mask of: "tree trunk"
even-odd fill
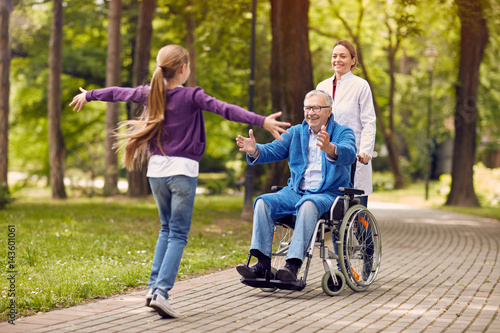
[[[388,57],[389,73],[390,84],[389,91],[389,101],[388,99],[389,105],[388,104],[389,112],[389,128],[392,134],[395,132],[394,113],[395,113],[394,106],[394,99],[396,83],[395,70],[396,66],[396,62],[395,58],[396,58],[397,49],[393,46],[391,41],[389,39],[389,45],[387,53]]]
[[[390,169],[394,176],[395,182],[395,188],[400,189],[405,187],[403,174],[402,174],[399,162],[399,151],[394,141],[394,132],[389,128],[385,125],[384,118],[381,111],[379,106],[375,98],[375,94],[373,94],[373,101],[376,115],[380,131],[382,134],[388,150],[388,160]],[[357,50],[358,60],[361,65],[362,71],[364,76],[366,80],[369,84],[372,89],[373,87],[372,81],[366,68],[363,62],[363,57],[362,48],[358,38],[357,37],[353,37]]]
[[[108,19],[109,23],[108,28],[108,42],[107,53],[106,76],[106,86],[121,86],[121,36],[120,29],[121,25],[122,5],[121,0],[111,0],[109,7]],[[104,191],[105,196],[118,194],[118,176],[119,170],[117,153],[114,147],[117,141],[114,135],[119,121],[119,113],[120,107],[119,103],[107,103],[106,116],[105,158]]]
[[[55,199],[62,199],[67,198],[64,183],[64,167],[66,150],[65,149],[64,140],[61,129],[62,106],[61,97],[61,83],[62,61],[63,25],[63,9],[62,2],[53,0],[53,15],[51,28],[49,58],[48,106],[48,122],[49,144],[50,182],[52,190],[52,197]]]
[[[447,199],[446,205],[455,206],[478,206],[479,204],[473,185],[473,169],[476,159],[476,150],[477,96],[477,92],[479,81],[479,70],[485,48],[488,41],[488,31],[483,11],[486,7],[486,0],[478,1],[456,0],[459,15],[461,22],[461,47],[458,80],[456,88],[455,129],[454,150],[452,166],[452,180],[451,189]]]
[[[195,28],[196,28],[194,12],[193,5],[192,1],[187,1],[186,6],[185,12],[186,32],[186,46],[189,54],[190,64],[190,75],[187,80],[186,85],[189,87],[195,87],[197,84],[196,61],[195,40]]]
[[[396,54],[398,50],[398,45],[392,45],[392,42],[389,40],[390,45],[388,49],[388,53],[389,75],[390,79],[389,98],[389,128],[386,134],[384,134],[386,141],[390,147],[389,151],[391,152],[390,161],[390,165],[394,176],[396,189],[401,189],[405,187],[404,178],[400,168],[399,159],[400,151],[394,143],[396,141],[395,136],[396,135],[395,130],[394,115],[395,111],[394,104],[394,98],[396,86],[396,79],[395,75],[396,63]]]
[[[143,0],[139,5],[139,14],[134,61],[134,71],[133,86],[137,86],[143,84],[147,84],[149,75],[149,66],[152,31],[152,23],[155,6],[155,0]],[[146,175],[147,171],[147,162],[144,162],[140,170],[129,171],[127,175],[128,181],[128,195],[132,197],[137,197],[149,195],[149,187]],[[133,106],[130,113],[131,118],[136,118],[140,116],[142,112],[142,107]]]
[[[308,20],[309,0],[297,0],[292,2],[285,0],[271,0],[271,13],[272,35],[271,87],[273,111],[283,111],[282,119],[290,121],[294,125],[299,124],[304,120],[303,103],[305,95],[314,88],[312,76],[312,67],[308,36]],[[267,185],[284,185],[289,175],[288,168],[283,167],[285,161],[272,165],[272,171]]]
[[[10,74],[11,50],[9,40],[9,24],[10,14],[13,8],[11,0],[5,0],[0,3],[0,192],[4,190],[8,191],[8,143],[9,121],[9,105],[10,83]]]

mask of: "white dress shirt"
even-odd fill
[[[309,128],[309,137],[307,155],[307,167],[299,186],[300,190],[314,189],[319,187],[321,183],[322,178],[321,167],[321,154],[322,152],[319,146],[316,145],[317,141],[318,134],[314,134],[314,132]]]
[[[318,134],[314,134],[314,132],[309,127],[309,136],[307,156],[307,166],[303,178],[299,185],[300,190],[315,189],[320,186],[322,179],[321,164],[322,166],[322,151],[320,147],[316,144],[317,142]],[[331,162],[337,161],[325,153],[327,159]],[[335,145],[335,154],[337,154],[337,148]]]

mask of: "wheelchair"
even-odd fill
[[[278,289],[301,291],[305,288],[310,265],[315,247],[319,249],[319,256],[322,260],[325,273],[322,278],[321,285],[322,289],[327,296],[338,296],[346,287],[346,283],[353,291],[360,292],[366,290],[374,281],[379,271],[381,260],[382,242],[379,228],[374,216],[366,207],[359,204],[359,200],[354,196],[364,194],[363,190],[342,187],[338,190],[344,194],[336,198],[331,207],[317,222],[305,259],[297,275],[297,281],[285,282],[274,278],[278,269],[284,266],[286,255],[292,239],[295,217],[291,215],[285,217],[275,222],[271,262],[271,274],[265,274],[266,278],[250,278],[242,277],[240,280],[243,284],[260,289],[265,292],[273,292]],[[330,233],[335,241],[333,251],[327,247],[325,235]],[[246,265],[249,266],[252,257],[250,253]],[[337,267],[333,265],[332,260],[337,260]],[[273,186],[272,190],[277,191],[279,187]],[[304,272],[300,277],[300,271]]]

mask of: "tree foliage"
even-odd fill
[[[440,54],[434,67],[432,88],[433,134],[435,145],[439,148],[454,137],[455,86],[457,81],[460,50],[460,20],[453,0],[421,1],[316,0],[309,3],[309,41],[314,85],[332,74],[330,61],[333,44],[340,39],[352,40],[348,25],[361,37],[363,64],[369,72],[373,91],[384,123],[394,134],[401,171],[405,180],[421,178],[424,174],[426,147],[423,139],[427,125],[425,116],[428,94],[428,74],[424,51],[428,45],[435,44]],[[251,0],[168,0],[156,0],[149,66],[154,66],[154,57],[161,46],[172,43],[185,45],[188,37],[187,14],[192,19],[196,68],[196,83],[221,100],[247,107],[250,51]],[[91,103],[78,115],[67,106],[81,85],[85,90],[105,87],[108,16],[108,0],[71,0],[64,3],[64,30],[61,87],[62,120],[61,127],[67,151],[66,168],[69,178],[82,171],[88,179],[104,174],[105,103]],[[10,21],[11,56],[9,158],[9,168],[48,177],[49,169],[47,130],[48,62],[51,15],[51,2],[46,0],[16,0]],[[477,100],[477,129],[479,146],[477,159],[500,146],[500,95],[496,87],[500,85],[499,62],[497,55],[500,50],[499,3],[490,0],[485,16],[491,34],[480,70]],[[254,112],[266,115],[272,112],[270,71],[271,61],[271,1],[259,0],[257,10],[257,38]],[[206,112],[207,152],[202,161],[201,170],[220,170],[242,158],[234,143],[235,135],[246,132],[245,126],[223,120],[218,116]],[[121,84],[131,87],[139,0],[122,0],[123,10],[121,23],[122,43],[121,59],[122,63]],[[376,169],[386,169],[388,165],[384,139],[379,125],[376,148],[379,155],[373,162]],[[260,130],[256,135],[260,143],[272,139]],[[127,108],[121,104],[119,120],[127,119]],[[288,65],[287,71],[299,71],[303,63]],[[348,26],[335,16],[334,10],[347,22]],[[392,53],[392,69],[388,57]],[[361,70],[356,75],[365,76]]]

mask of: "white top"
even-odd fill
[[[190,177],[197,177],[199,174],[199,162],[184,157],[170,156],[156,155],[152,155],[149,159],[148,167],[147,172],[147,177],[156,178],[169,177],[179,175],[184,175]]]
[[[375,142],[376,126],[376,118],[372,95],[370,87],[367,81],[349,72],[340,77],[342,78],[337,83],[333,106],[334,120],[341,125],[345,125],[353,129],[356,139],[357,154],[364,153],[371,157],[373,156]],[[357,161],[354,183],[355,188],[364,190],[366,195],[372,194],[372,166],[370,161],[366,166]],[[318,84],[316,89],[324,90],[332,96],[334,75]]]

